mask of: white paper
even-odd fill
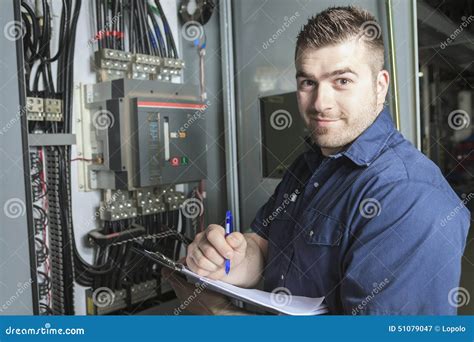
[[[271,293],[255,289],[241,288],[221,281],[208,279],[200,276],[186,268],[183,268],[182,273],[188,277],[188,281],[194,282],[198,281],[205,284],[211,289],[223,294],[239,299],[248,303],[255,304],[277,312],[289,315],[302,315],[300,316],[317,315],[327,313],[327,308],[323,303],[324,297],[314,298],[299,296],[295,296],[284,293]]]

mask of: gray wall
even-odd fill
[[[17,72],[18,68],[16,54],[16,42],[11,30],[7,29],[4,35],[4,28],[11,28],[14,23],[13,1],[0,1],[0,8],[0,48],[2,52],[0,56],[0,125],[0,157],[1,161],[0,170],[0,315],[19,315],[32,314],[32,293],[33,287],[30,266],[29,239],[27,219],[30,204],[25,199],[25,177],[24,173],[21,120],[26,119],[20,115],[19,106],[20,102]]]

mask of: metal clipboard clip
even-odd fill
[[[136,247],[133,247],[133,251],[144,256],[153,260],[161,265],[174,270],[177,271],[182,271],[184,267],[184,265],[171,259],[167,257],[163,254],[159,252],[152,252],[145,249],[140,249]]]

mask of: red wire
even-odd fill
[[[75,158],[70,161],[72,162],[77,161],[81,161],[90,162],[94,161],[93,159],[79,158]]]

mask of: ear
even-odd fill
[[[376,87],[377,103],[377,107],[382,106],[383,106],[388,90],[390,79],[389,72],[386,70],[382,70],[378,72],[378,73],[376,81]]]

